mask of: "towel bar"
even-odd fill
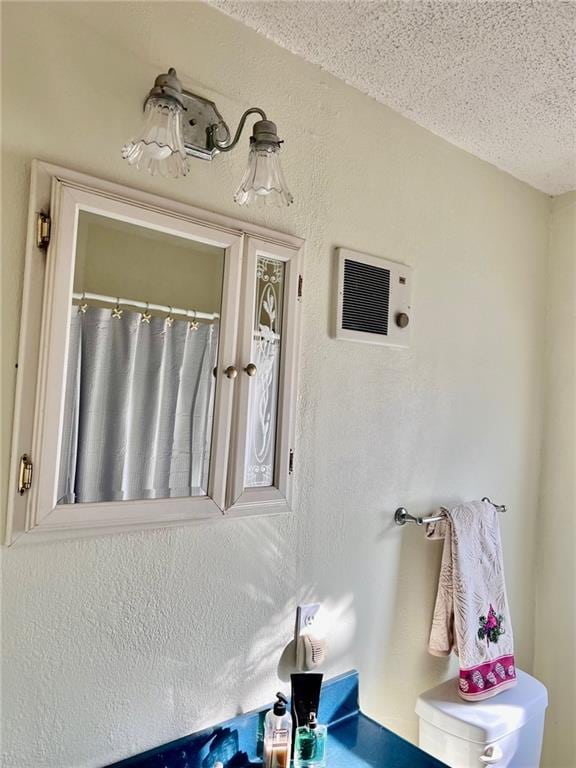
[[[440,507],[440,514],[426,517],[417,517],[410,514],[408,512],[404,507],[399,507],[394,514],[394,520],[397,525],[402,526],[408,523],[413,523],[419,526],[441,521],[449,511],[446,507]],[[493,503],[489,497],[483,497],[482,500],[491,504],[500,512],[506,512],[506,506]]]

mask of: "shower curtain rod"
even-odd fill
[[[208,313],[195,310],[189,310],[170,306],[144,302],[137,300],[107,296],[89,292],[73,292],[72,296],[74,302],[85,301],[96,301],[117,306],[133,307],[147,311],[162,312],[166,313],[171,316],[181,316],[190,319],[194,319],[210,321],[216,320],[220,317],[218,313]]]

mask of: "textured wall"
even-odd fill
[[[576,570],[574,555],[576,548],[576,226],[576,193],[569,193],[555,199],[550,222],[550,233],[546,360],[546,408],[541,495],[538,523],[539,532],[536,619],[535,673],[548,684],[550,696],[544,755],[546,768],[566,768],[574,764],[576,749],[573,715],[576,709],[576,661],[573,654],[576,644],[576,604],[574,593]]]
[[[416,737],[415,695],[449,674],[448,662],[427,656],[425,648],[440,552],[419,530],[393,528],[390,516],[400,503],[421,514],[435,505],[488,494],[510,506],[502,522],[509,587],[520,665],[530,670],[533,648],[533,538],[539,463],[543,290],[549,199],[444,141],[210,8],[195,3],[3,3],[3,216],[5,348],[3,411],[8,426],[11,418],[30,160],[35,157],[302,235],[307,241],[301,388],[299,397],[296,508],[292,516],[225,522],[211,526],[152,531],[10,549],[3,556],[4,750],[6,768],[82,768],[101,765],[270,700],[277,688],[277,663],[292,630],[295,603],[313,598],[324,601],[334,625],[329,675],[357,665],[361,673],[364,708],[411,739]],[[179,181],[155,180],[136,173],[120,159],[120,146],[138,124],[142,100],[157,72],[175,65],[187,86],[215,98],[232,125],[251,103],[264,105],[286,139],[285,169],[297,201],[291,209],[263,214],[236,208],[231,198],[246,159],[242,149],[209,165],[195,161],[190,177]],[[337,244],[408,262],[415,267],[413,344],[409,352],[330,340],[332,252]],[[10,426],[2,431],[5,482]]]

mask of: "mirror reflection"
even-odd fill
[[[79,214],[58,489],[58,504],[196,496],[207,495],[216,378],[213,374],[217,359],[224,261],[224,249],[83,211]]]

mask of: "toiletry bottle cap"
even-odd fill
[[[310,729],[315,729],[318,725],[317,721],[316,714],[315,712],[310,712],[309,718],[309,722],[308,724]]]
[[[274,704],[273,710],[275,715],[284,715],[286,712],[287,698],[280,692],[276,693],[277,700]]]

